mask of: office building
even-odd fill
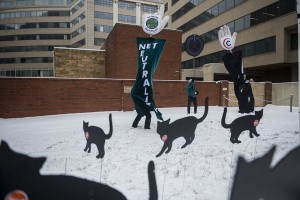
[[[248,78],[257,81],[285,82],[298,81],[298,36],[297,23],[296,0],[191,0],[166,0],[166,14],[172,16],[168,24],[168,28],[181,30],[183,35],[182,40],[183,45],[188,36],[195,34],[201,36],[205,43],[203,51],[199,55],[194,57],[187,54],[183,47],[182,56],[183,79],[192,77],[199,80],[203,80],[203,73],[206,68],[211,68],[211,71],[214,75],[214,80],[226,79],[231,78],[222,70],[220,70],[222,62],[222,56],[228,53],[221,48],[218,39],[218,30],[225,24],[230,27],[232,33],[237,32],[237,39],[234,51],[242,50],[244,71]]]
[[[0,0],[0,76],[13,77],[49,77],[54,76],[54,58],[53,53],[54,47],[62,47],[88,49],[94,50],[99,49],[112,29],[116,22],[141,25],[141,16],[145,13],[153,13],[164,8],[164,2],[157,0],[144,1],[136,0],[78,0],[74,1],[64,0]]]

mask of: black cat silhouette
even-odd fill
[[[58,175],[40,175],[39,170],[47,159],[44,157],[34,158],[12,151],[6,142],[2,141],[0,148],[0,199],[2,200],[11,192],[16,190],[23,191],[28,196],[29,200],[72,200],[70,199],[79,200],[126,200],[126,197],[119,191],[107,185],[72,176]],[[149,190],[150,200],[156,200],[158,199],[154,164],[152,160],[148,164]]]
[[[157,132],[160,136],[161,138],[164,142],[164,144],[161,150],[156,156],[157,157],[162,156],[163,152],[168,153],[171,151],[173,141],[178,138],[183,136],[186,141],[184,145],[180,148],[185,148],[185,147],[193,142],[195,136],[195,132],[197,125],[205,119],[208,113],[208,97],[206,97],[205,100],[205,110],[203,116],[199,119],[194,116],[190,116],[179,119],[175,121],[170,124],[170,119],[167,120],[162,122],[158,121],[157,126]]]
[[[113,132],[112,117],[110,113],[109,116],[109,120],[110,130],[108,134],[106,135],[103,130],[99,127],[93,126],[89,126],[89,123],[84,121],[83,122],[83,130],[85,135],[86,141],[86,146],[84,149],[84,151],[88,151],[89,154],[91,151],[91,144],[94,143],[97,147],[99,153],[98,154],[96,157],[97,158],[103,158],[105,154],[105,148],[104,150],[105,140],[112,138],[111,137]]]
[[[253,134],[258,137],[259,135],[256,130],[256,128],[258,125],[263,115],[263,109],[262,109],[259,111],[255,111],[255,115],[249,115],[240,117],[236,119],[230,124],[226,124],[225,120],[227,112],[227,107],[224,107],[223,115],[222,116],[221,123],[224,128],[230,128],[231,135],[230,140],[233,143],[241,143],[240,139],[239,141],[238,139],[240,135],[243,131],[249,130],[249,134],[250,138],[253,138]]]
[[[269,152],[262,157],[248,163],[241,157],[238,160],[236,173],[233,184],[230,200],[299,200],[300,198],[300,146],[292,150],[273,167],[271,167],[271,163],[275,150],[274,146]]]

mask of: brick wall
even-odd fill
[[[55,77],[83,78],[105,78],[105,51],[93,50],[78,49],[68,48],[54,48],[54,59]]]
[[[72,113],[107,111],[131,111],[134,107],[130,94],[130,90],[133,85],[135,80],[99,79],[81,79],[43,78],[0,78],[0,118],[10,118],[48,115]],[[158,108],[167,107],[185,107],[187,104],[186,88],[187,81],[168,81],[154,80],[154,99]],[[224,82],[196,82],[196,86],[200,92],[198,99],[199,105],[203,107],[205,96],[209,96],[209,105],[214,106],[221,105],[221,92],[224,84],[229,83],[226,81]]]
[[[141,26],[134,25],[122,24],[117,23],[114,27],[112,31],[107,38],[103,48],[106,52],[105,63],[106,61],[106,71],[105,78],[135,79],[137,71],[138,65],[138,50],[136,40],[137,37],[150,37],[143,31]],[[159,34],[152,36],[155,38],[166,39],[166,41],[162,55],[155,73],[154,75],[154,79],[165,80],[181,80],[181,40],[182,35],[181,31],[164,29]]]

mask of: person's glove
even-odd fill
[[[148,34],[150,35],[154,35],[159,33],[166,25],[170,18],[167,14],[164,18],[163,15],[164,15],[164,11],[163,9],[159,9],[159,13],[149,14],[144,14],[142,17],[142,23],[143,31]]]
[[[231,36],[231,32],[228,26],[224,25],[223,28],[222,26],[218,32],[219,41],[223,49],[231,51],[234,48],[237,34],[235,31]]]

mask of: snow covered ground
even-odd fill
[[[147,167],[149,161],[153,159],[156,169],[156,177],[160,200],[225,200],[229,198],[237,160],[238,156],[242,156],[250,161],[265,154],[273,145],[277,146],[273,163],[275,164],[292,149],[300,144],[298,108],[293,107],[293,112],[286,106],[277,106],[269,105],[264,108],[264,115],[257,129],[260,137],[249,138],[248,132],[244,132],[239,139],[243,142],[239,144],[232,144],[229,140],[230,134],[229,130],[222,127],[220,122],[224,107],[210,106],[207,118],[197,126],[195,139],[192,144],[183,149],[179,148],[184,144],[184,139],[180,138],[174,141],[172,151],[158,158],[154,157],[161,149],[163,143],[156,131],[156,116],[152,112],[152,121],[150,130],[143,129],[144,117],[136,130],[130,127],[136,115],[135,111],[127,112],[98,112],[9,119],[0,119],[0,140],[6,141],[14,151],[34,157],[46,156],[47,160],[41,170],[41,174],[64,174],[83,178],[106,184],[120,191],[130,200],[145,200],[149,198]],[[109,123],[108,119],[109,113],[112,113],[113,125],[114,130],[111,139],[106,141],[105,149],[106,153],[103,159],[95,159],[98,152],[96,146],[92,144],[92,152],[88,153],[83,151],[86,143],[82,127],[83,121],[88,121],[90,125],[99,126],[108,134],[109,128]],[[186,107],[177,108],[161,108],[164,119],[171,118],[171,122],[186,116]],[[236,107],[229,107],[225,122],[229,123],[240,116]],[[202,116],[204,108],[199,106],[198,117]]]

